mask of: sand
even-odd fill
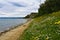
[[[23,34],[24,30],[26,30],[28,28],[29,24],[32,20],[31,20],[26,23],[20,26],[18,26],[18,27],[7,32],[1,36],[0,35],[0,40],[16,40]]]

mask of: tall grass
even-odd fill
[[[47,15],[44,15],[34,19],[27,30],[26,29],[22,36],[19,40],[60,40],[60,23],[58,23],[60,20],[60,10],[59,12],[55,12],[51,14]]]

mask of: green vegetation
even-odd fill
[[[60,40],[60,10],[59,12],[55,12],[51,14],[47,15],[47,14],[44,15],[34,19],[32,23],[30,25],[28,29],[26,30],[25,31],[22,36],[20,40]]]
[[[26,29],[22,36],[19,40],[60,40],[60,5],[59,7],[60,3],[59,0],[46,0],[45,3],[41,4],[39,9],[38,10],[38,16],[39,17],[35,18],[34,19],[31,23],[28,29]]]
[[[56,12],[60,10],[60,1],[59,3],[60,0],[46,0],[45,3],[41,4],[39,9],[38,10],[38,14],[39,16],[44,14],[48,14],[54,12]]]
[[[32,13],[26,16],[25,18],[33,18],[37,17],[41,16],[45,14],[52,14],[50,13],[60,11],[60,0],[47,0],[42,4],[40,4],[40,8],[38,9],[38,13]],[[39,16],[37,16],[37,15],[38,15]]]

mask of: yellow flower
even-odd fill
[[[54,23],[56,24],[60,24],[60,21],[56,22]]]
[[[46,39],[47,40],[50,38],[47,36]]]
[[[35,40],[39,40],[38,36],[37,36],[33,39]]]

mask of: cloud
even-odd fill
[[[31,13],[32,12],[38,12],[38,7],[39,9],[40,2],[39,1],[41,0],[0,0],[0,17],[13,17],[11,16],[16,17],[26,16],[26,15]],[[42,3],[44,2],[43,0]]]
[[[14,5],[14,6],[21,7],[26,7],[26,5],[21,4],[14,2],[8,2],[10,3]]]
[[[0,7],[1,9],[4,5],[0,3]]]

